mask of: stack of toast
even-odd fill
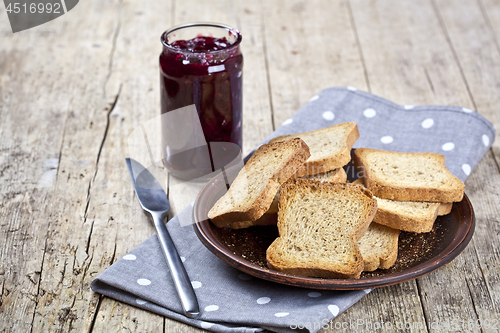
[[[355,183],[347,183],[347,177],[343,167],[351,161],[351,148],[359,136],[357,125],[351,122],[337,125],[318,130],[275,138],[258,149],[239,173],[228,191],[210,210],[208,216],[216,226],[237,229],[261,225],[277,224],[279,236],[268,248],[266,254],[267,263],[271,269],[300,276],[329,278],[359,278],[362,272],[390,268],[397,261],[399,230],[413,232],[430,232],[437,216],[450,213],[453,202],[461,201],[465,185],[446,169],[443,155],[427,153],[400,153],[361,148],[354,151],[353,160],[360,177]]]

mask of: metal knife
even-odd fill
[[[126,157],[126,163],[128,167],[138,199],[143,209],[151,214],[157,231],[157,235],[166,258],[175,287],[180,298],[185,315],[190,318],[196,318],[200,315],[198,302],[191,283],[183,264],[165,225],[163,218],[170,208],[170,205],[167,197],[161,186],[151,173],[143,166],[132,159]]]

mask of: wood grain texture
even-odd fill
[[[476,232],[470,244],[460,256],[443,268],[415,281],[374,290],[319,332],[336,332],[335,324],[360,323],[354,328],[341,329],[354,332],[395,331],[443,332],[432,323],[457,322],[456,331],[493,332],[491,328],[468,327],[468,321],[485,324],[500,320],[500,167],[500,112],[500,2],[494,0],[460,1],[440,0],[410,1],[383,0],[245,1],[218,0],[209,2],[172,0],[146,3],[133,0],[84,1],[67,14],[39,27],[13,34],[6,19],[0,20],[0,267],[0,332],[200,332],[204,331],[93,293],[89,286],[92,279],[155,232],[150,220],[142,211],[134,193],[124,161],[128,153],[129,133],[160,114],[158,56],[161,50],[159,35],[171,25],[194,21],[213,21],[235,26],[243,33],[244,75],[244,156],[319,92],[329,86],[353,86],[405,105],[432,104],[458,105],[478,111],[495,125],[498,140],[471,174],[465,187],[476,213]],[[165,185],[175,214],[194,200],[202,184],[187,186],[166,176]],[[383,330],[373,325],[388,323],[414,326]],[[0,4],[0,17],[6,18],[5,7]]]
[[[455,105],[472,108],[472,104],[467,93],[463,94],[458,92],[467,92],[466,85],[461,76],[459,67],[456,63],[452,52],[447,43],[446,37],[441,28],[431,1],[414,2],[410,1],[373,1],[368,4],[364,1],[352,0],[351,4],[355,21],[371,87],[371,92],[402,105],[424,105],[428,104]]]
[[[475,110],[492,122],[496,131],[496,139],[493,143],[493,151],[498,164],[500,160],[500,113],[498,109],[500,98],[498,92],[500,85],[500,47],[494,31],[500,28],[497,18],[500,18],[500,4],[484,6],[480,1],[475,2],[461,1],[447,1],[435,0],[435,8],[444,31],[458,62]]]
[[[22,193],[18,212],[8,206],[2,221],[7,221],[5,234],[12,236],[2,239],[2,264],[9,269],[3,288],[2,311],[1,330],[29,332],[36,321],[37,309],[46,304],[39,299],[44,296],[48,298],[58,293],[67,281],[63,279],[67,262],[64,257],[58,259],[60,263],[57,268],[48,264],[44,265],[44,260],[57,251],[68,253],[77,250],[68,242],[60,249],[52,249],[49,236],[68,233],[73,227],[82,228],[78,235],[83,238],[88,230],[82,218],[86,206],[87,186],[94,173],[93,166],[102,135],[95,135],[104,131],[105,123],[99,122],[100,113],[106,115],[102,110],[107,103],[101,94],[102,86],[96,84],[89,86],[96,73],[87,71],[87,64],[92,63],[97,68],[105,68],[109,47],[95,48],[92,43],[80,43],[80,50],[69,42],[71,37],[67,30],[72,23],[62,19],[41,29],[22,32],[6,39],[10,45],[5,45],[5,62],[1,65],[7,68],[1,73],[10,73],[3,84],[2,111],[2,145],[7,144],[2,156],[14,178],[1,180],[9,185],[4,193],[8,197],[17,198],[16,192]],[[92,154],[81,154],[79,159],[61,159],[63,147],[70,141],[74,148],[97,146]],[[87,136],[84,144],[71,135],[66,136],[66,128],[72,125],[84,131],[94,132],[94,136]],[[84,101],[73,97],[86,89],[91,94],[98,92],[99,98]],[[58,209],[63,207],[72,211],[74,218],[70,221],[60,217]],[[63,293],[60,297],[61,303],[71,304],[76,295]],[[107,27],[104,22],[99,34],[94,35],[97,41],[106,39]],[[46,279],[57,281],[58,288],[44,288]],[[57,314],[47,320],[56,325],[63,325]],[[41,49],[31,55],[29,46],[36,42]],[[73,187],[59,191],[60,183],[71,182]],[[73,172],[63,172],[65,162],[73,165]],[[64,315],[67,305],[63,305],[55,311]],[[93,58],[81,49],[91,50],[97,57]],[[74,79],[85,75],[89,78],[90,82]],[[84,310],[91,308],[87,301]],[[77,123],[70,121],[78,118]],[[65,192],[72,193],[68,197]],[[95,120],[95,126],[90,125]],[[9,177],[9,172],[3,175]]]
[[[149,104],[146,98],[133,95],[139,86],[146,91],[150,88],[141,83],[138,73],[146,71],[139,64],[152,63],[141,59],[129,59],[121,64],[115,59],[125,59],[132,32],[124,24],[126,17],[135,16],[125,2],[110,2],[89,4],[91,11],[104,12],[107,19],[96,22],[78,22],[68,31],[73,31],[82,25],[88,25],[88,31],[94,29],[94,33],[87,37],[92,46],[103,50],[98,64],[92,62],[94,49],[75,49],[70,58],[83,58],[79,67],[83,72],[79,76],[89,75],[88,70],[96,77],[83,82],[91,87],[86,94],[71,94],[74,112],[67,117],[66,130],[71,134],[62,144],[60,155],[60,172],[69,176],[57,183],[56,191],[62,200],[54,205],[54,220],[50,225],[44,259],[39,301],[34,317],[33,331],[82,331],[101,327],[98,319],[113,311],[106,305],[110,303],[99,304],[104,299],[90,290],[90,282],[95,276],[153,232],[148,220],[138,206],[132,188],[123,184],[130,185],[120,145],[122,138],[132,130],[133,122],[124,120],[128,115],[144,112],[141,108]],[[143,311],[138,316],[144,323],[163,325],[163,319]],[[125,316],[118,321],[120,327],[134,326],[132,319]],[[105,326],[118,325],[111,315]],[[82,164],[88,168],[89,173],[79,174]],[[101,310],[101,316],[96,316],[97,309]],[[117,79],[115,72],[124,76]]]
[[[344,1],[309,1],[295,0],[293,1],[265,1],[263,7],[264,22],[265,50],[267,56],[273,114],[275,126],[278,127],[302,107],[314,96],[327,87],[338,86],[351,86],[367,91],[367,85],[364,75],[364,69],[356,38],[356,33],[352,27],[348,3]]]

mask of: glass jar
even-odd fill
[[[169,133],[163,133],[164,138],[169,136],[171,140],[164,140],[164,165],[177,177],[182,179],[191,178],[206,171],[188,172],[192,168],[204,169],[202,164],[206,164],[206,149],[210,153],[210,142],[224,142],[236,145],[241,151],[242,143],[242,81],[243,59],[240,49],[242,37],[238,31],[225,25],[212,23],[191,23],[174,27],[163,33],[161,37],[163,49],[159,59],[160,67],[160,75],[161,111],[162,115],[191,105],[195,106],[199,122],[195,121],[187,127],[194,131],[192,135],[197,135],[193,129],[201,125],[206,147],[198,144],[183,145],[179,141],[183,134],[172,132],[175,127],[179,133],[183,124],[169,124]],[[215,167],[213,160],[210,162],[212,171]],[[222,160],[215,164],[225,164]],[[166,132],[166,126],[161,130]]]

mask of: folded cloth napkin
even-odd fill
[[[309,332],[316,332],[322,328],[331,327],[330,321],[367,294],[371,290],[345,291],[312,290],[287,286],[258,279],[236,270],[219,259],[203,246],[193,232],[192,203],[166,224],[191,280],[200,305],[201,315],[198,319],[190,319],[184,316],[156,235],[152,236],[101,273],[91,284],[93,290],[120,301],[205,329],[217,332],[260,332],[266,330],[277,332],[296,332],[295,328],[303,328]],[[351,87],[343,88],[328,88],[320,93],[291,118],[285,121],[266,141],[276,136],[313,130],[352,120],[358,124],[360,137],[354,146],[405,152],[436,152],[445,155],[447,168],[460,179],[464,181],[489,148],[495,137],[495,132],[490,122],[470,109],[447,106],[402,106]]]

